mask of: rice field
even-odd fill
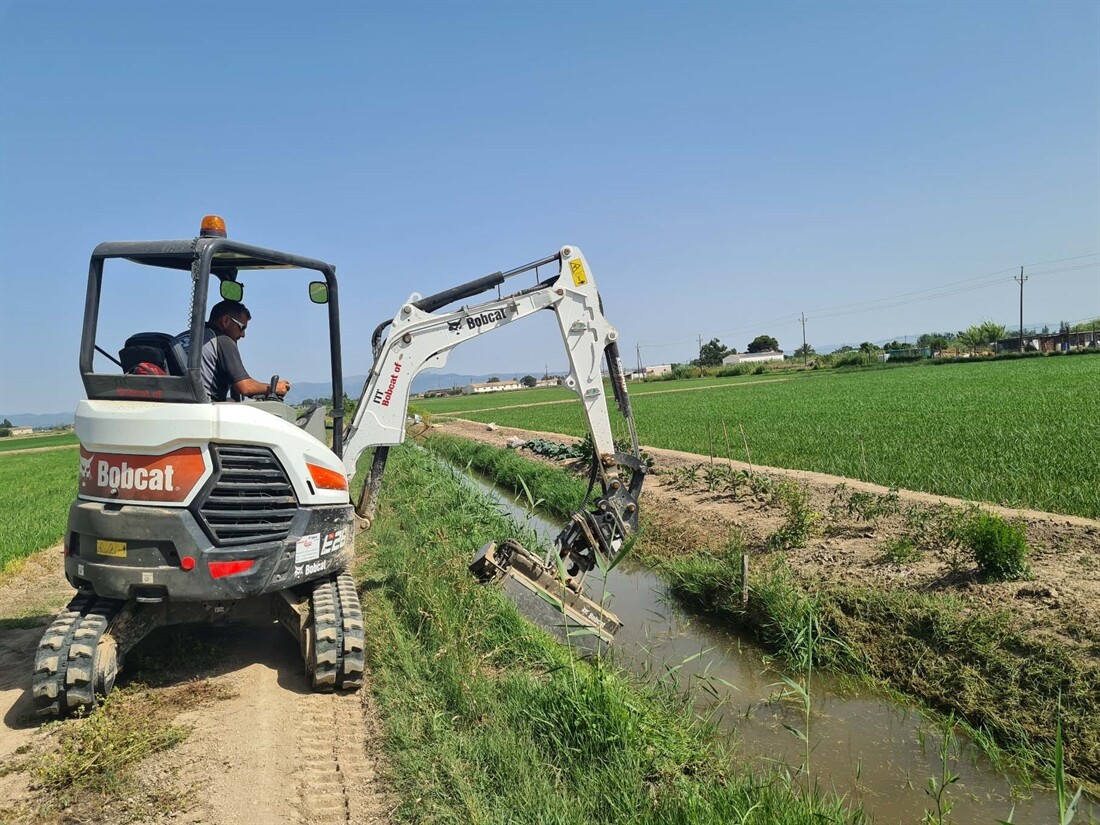
[[[38,453],[0,456],[0,573],[13,561],[61,541],[64,534],[69,506],[75,498],[77,490],[78,453],[74,450],[58,450]]]
[[[62,446],[76,446],[79,442],[74,432],[56,434],[0,439],[0,452]]]
[[[745,460],[746,442],[754,464],[810,470],[978,501],[1100,518],[1100,356],[1078,356],[846,372],[838,370],[800,375],[788,381],[734,378],[699,389],[698,381],[663,382],[630,389],[640,438],[644,445]],[[555,404],[464,413],[473,420],[579,436],[587,430],[579,404]],[[505,393],[477,399],[482,405],[513,405],[519,393]],[[418,405],[431,413],[443,412],[432,399]]]

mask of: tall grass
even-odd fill
[[[77,489],[78,457],[76,451],[60,450],[35,453],[0,456],[0,573],[15,560],[61,541],[64,534],[69,506],[75,498]]]
[[[480,544],[516,530],[482,497],[427,455],[403,448],[393,452],[376,524],[367,536],[369,560],[361,566],[372,685],[383,713],[387,748],[402,801],[398,818],[431,822],[520,823],[648,822],[653,823],[794,823],[863,821],[834,797],[819,794],[810,805],[779,773],[749,774],[669,692],[638,686],[601,663],[583,662],[522,619],[500,591],[477,584],[465,569],[468,559]]]

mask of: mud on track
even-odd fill
[[[168,633],[193,633],[213,642],[218,651],[213,664],[207,659],[199,672],[176,665],[168,674],[158,673],[157,685],[167,687],[198,678],[209,679],[231,698],[206,703],[180,714],[175,721],[192,729],[179,746],[146,759],[135,772],[145,787],[180,792],[184,810],[165,811],[142,820],[218,825],[252,822],[279,825],[342,823],[386,823],[396,802],[379,776],[381,730],[368,688],[353,694],[315,694],[309,689],[295,640],[275,624],[265,627],[238,625],[223,629],[161,629],[134,650],[155,661]],[[35,647],[49,619],[73,594],[61,571],[61,550],[53,548],[30,557],[19,572],[0,584],[0,763],[27,746],[34,749],[54,747],[56,738],[33,713],[29,684]],[[14,821],[38,822],[31,810],[44,799],[22,772],[0,777],[0,808],[16,806],[5,815]],[[57,821],[88,822],[61,811]],[[141,670],[124,676],[141,680]],[[110,822],[110,805],[102,811]]]

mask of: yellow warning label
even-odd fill
[[[587,283],[587,279],[582,260],[576,259],[569,262],[574,283],[577,287]]]
[[[118,542],[102,540],[97,540],[96,550],[98,555],[120,558],[125,558],[127,555],[127,547],[125,542]]]

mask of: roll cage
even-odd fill
[[[93,366],[105,262],[109,259],[122,259],[143,265],[190,272],[192,290],[189,341],[202,341],[206,319],[208,291],[211,275],[222,281],[236,281],[241,270],[301,269],[321,274],[327,286],[330,360],[333,392],[333,453],[342,456],[343,426],[343,398],[338,291],[334,265],[316,259],[245,244],[223,237],[200,237],[186,240],[103,242],[93,250],[90,262],[79,362],[82,379],[88,399],[117,401],[138,400],[168,403],[209,403],[201,378],[201,347],[180,348],[183,375],[142,375],[96,372]]]

